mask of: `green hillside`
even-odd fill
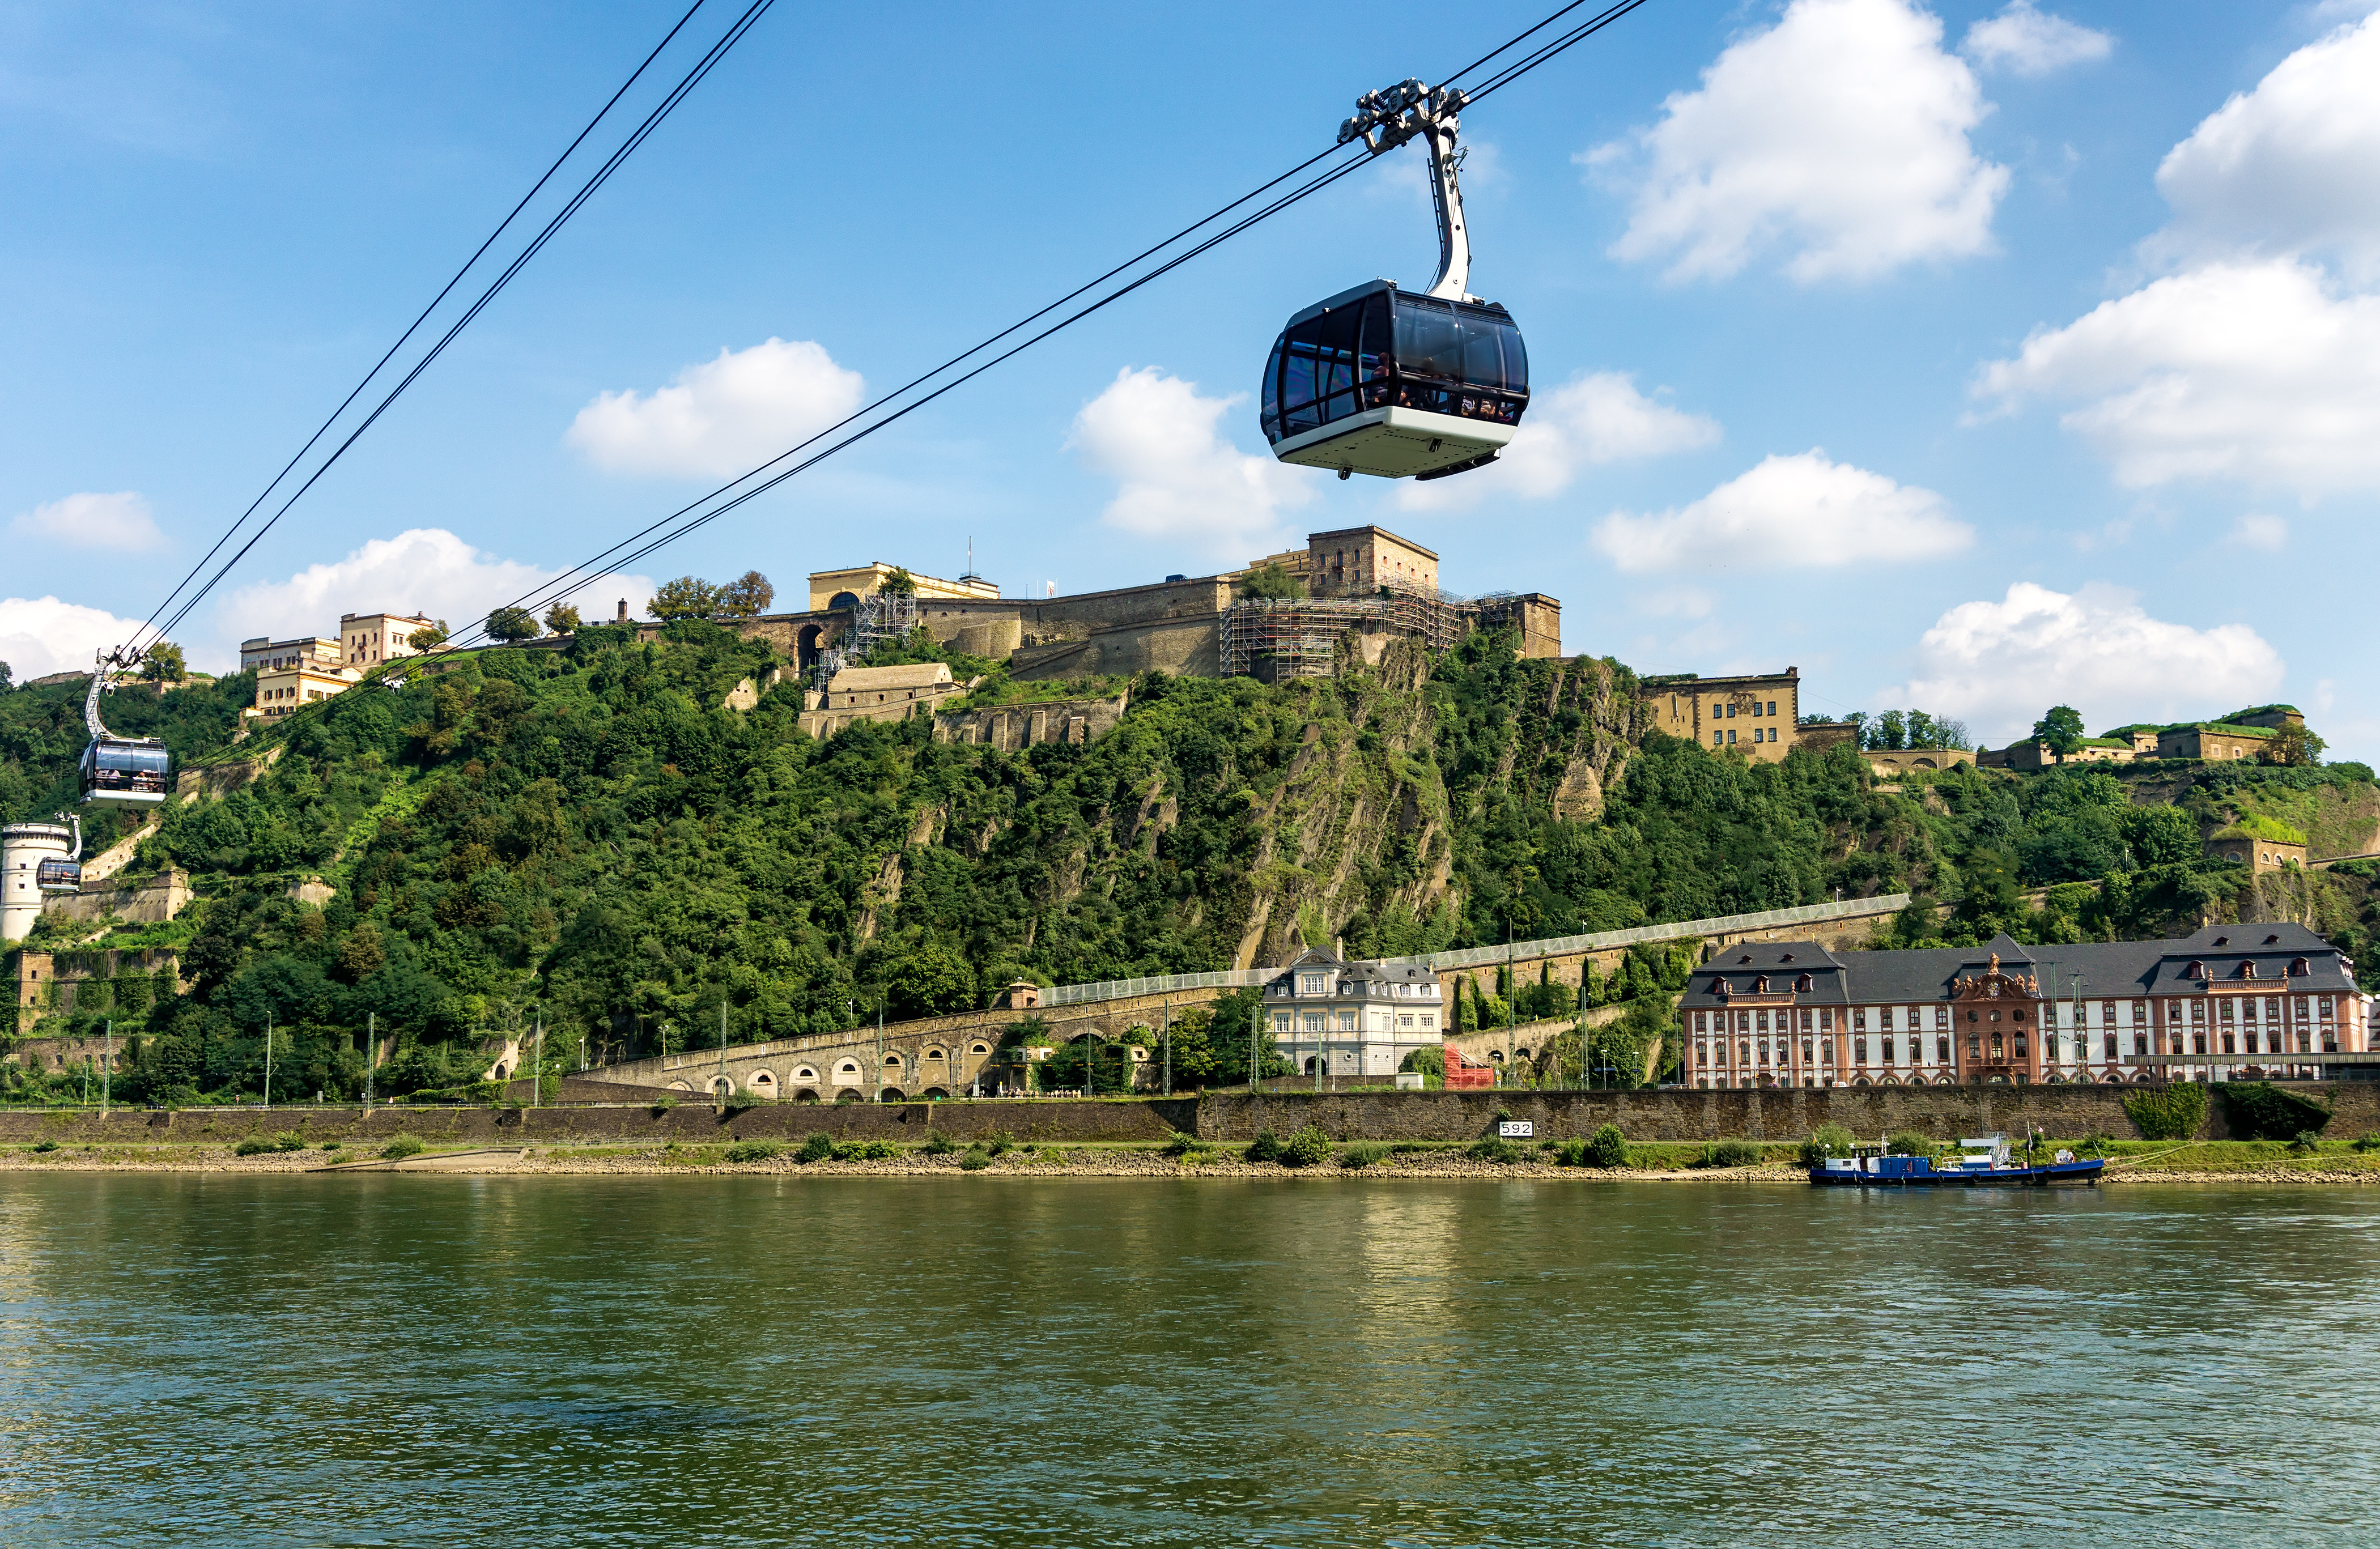
[[[2201,834],[2258,814],[2304,829],[2378,810],[2368,769],[2158,768],[2142,779],[1956,769],[1878,788],[1849,748],[1759,766],[1651,731],[1627,669],[1610,661],[1515,660],[1509,636],[1476,636],[1433,662],[1410,647],[1334,683],[1136,679],[1122,727],[1090,744],[1002,751],[932,741],[929,721],[857,725],[823,743],[798,731],[799,691],[786,684],[741,713],[722,704],[738,680],[767,681],[769,647],[691,621],[642,646],[627,631],[585,630],[564,650],[486,652],[395,689],[369,684],[232,749],[225,744],[246,681],[111,701],[111,724],[164,731],[185,764],[214,759],[229,795],[170,805],[134,868],[187,867],[201,899],[173,924],[77,940],[45,922],[35,946],[176,945],[193,992],[156,1006],[128,986],[115,1014],[148,1038],[136,1088],[216,1091],[249,1082],[265,1016],[291,1035],[276,1060],[275,1096],[352,1090],[368,1012],[405,1046],[383,1090],[459,1080],[477,1033],[543,1016],[552,1048],[598,1052],[669,1024],[677,1038],[745,1040],[982,1007],[1012,978],[1066,982],[1280,961],[1298,932],[1380,956],[1910,889],[1953,909],[1912,908],[1888,940],[2067,939],[2179,930],[2239,909],[2289,912],[2359,945],[2373,921],[2360,876],[2248,889],[2244,872],[2203,859]],[[70,798],[79,696],[52,687],[0,692],[0,805],[8,817],[42,816]],[[320,908],[289,897],[310,877],[335,889]],[[45,1021],[43,1034],[96,1024],[90,1008]]]

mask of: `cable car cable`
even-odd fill
[[[710,48],[490,284],[461,317],[251,537],[161,625],[154,612],[132,639],[154,627],[154,639],[164,639],[380,418],[642,144],[771,6],[775,0],[756,0]],[[511,223],[701,6],[698,0],[495,231],[357,388],[191,572],[194,576],[231,540],[248,519],[344,412]],[[167,604],[189,584],[187,576],[167,598]]]
[[[388,364],[549,181],[708,0],[696,0],[686,12],[589,120],[570,143],[387,350],[226,531],[187,574],[122,648],[128,654],[138,651],[142,635],[232,538]]]
[[[986,371],[1367,163],[1368,154],[1335,168],[1079,311],[876,422],[869,424],[719,505],[637,547],[629,548],[823,438],[841,430],[1025,325],[1015,324],[799,444],[501,607],[534,609],[540,602],[555,602],[600,578],[587,574],[599,564],[611,568],[631,563],[683,538],[911,413]],[[1472,98],[1506,86],[1648,2],[1645,0],[1621,0],[1494,75]],[[1585,2],[1574,0],[1464,68],[1463,74],[1504,53]],[[1215,219],[1211,215],[1071,294],[1075,297]],[[1342,144],[1317,155],[1223,209],[1229,211],[1345,148]],[[487,636],[483,620],[449,648],[466,648]],[[1038,319],[1062,303],[1063,299],[1032,315]],[[585,576],[574,586],[564,585],[575,576]]]
[[[618,551],[725,494],[823,439],[859,421],[1093,289],[1150,258],[1225,214],[1323,161],[1344,151],[1345,146],[1333,146],[1168,236],[1052,302],[880,396],[759,466],[710,491],[674,512],[565,572],[503,607],[533,606],[537,601],[560,599],[547,595],[565,581],[595,566],[623,563],[651,551],[650,546],[631,556],[618,556]],[[1349,163],[1332,180],[1365,164],[1361,158]],[[601,575],[589,575],[578,586],[591,585]],[[1153,274],[1134,284],[1145,284]]]

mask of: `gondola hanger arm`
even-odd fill
[[[1445,299],[1474,300],[1466,292],[1470,257],[1458,178],[1459,111],[1471,100],[1460,88],[1430,88],[1416,79],[1410,78],[1393,87],[1366,92],[1358,98],[1356,115],[1342,122],[1337,138],[1341,145],[1361,138],[1368,152],[1376,156],[1420,136],[1427,141],[1430,166],[1431,188],[1440,243],[1440,261],[1438,274],[1425,294]]]

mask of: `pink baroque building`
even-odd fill
[[[1687,1084],[1703,1088],[2176,1080],[2338,1079],[2380,1074],[2380,1057],[2370,1047],[2374,998],[2356,988],[2352,962],[2301,925],[2253,924],[2210,926],[2182,939],[2022,947],[2004,935],[1984,948],[1838,952],[1813,941],[1745,942],[1722,950],[1695,973],[1682,1001]]]

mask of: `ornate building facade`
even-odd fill
[[[2211,926],[2183,939],[2023,947],[2003,935],[1985,948],[1836,952],[1814,941],[1741,943],[1697,970],[1682,1002],[1688,1084],[1707,1087],[2328,1078],[2380,1072],[2368,1034],[2374,998],[2356,988],[2352,962],[2303,926],[2256,924]]]

